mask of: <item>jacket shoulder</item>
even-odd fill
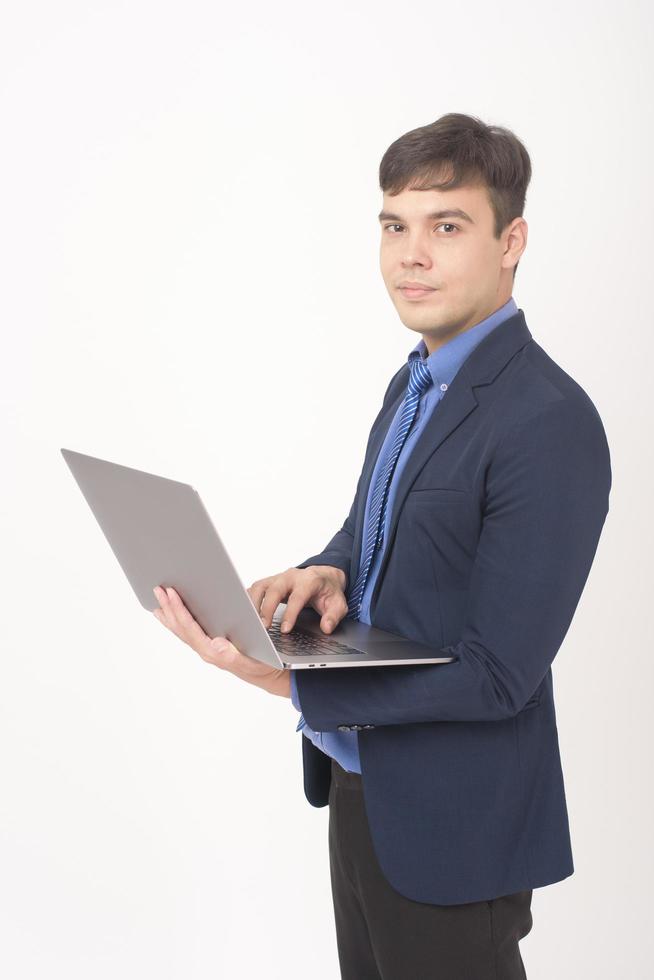
[[[559,365],[536,341],[531,340],[510,363],[510,371],[505,372],[506,378],[501,377],[497,408],[505,407],[505,412],[497,413],[504,416],[509,429],[515,424],[525,423],[545,412],[552,413],[560,419],[562,424],[584,422],[604,435],[604,427],[597,406],[582,385]]]

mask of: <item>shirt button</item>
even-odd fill
[[[448,385],[446,383],[442,383],[440,386],[440,390],[442,391],[446,391],[448,389]]]

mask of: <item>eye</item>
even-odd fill
[[[458,226],[451,223],[442,223],[436,226],[438,228],[442,227],[447,228],[458,230]],[[388,230],[392,228],[402,228],[403,226],[397,223],[393,223],[384,225],[384,230]],[[451,233],[447,234],[451,237]]]

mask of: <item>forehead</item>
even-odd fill
[[[445,190],[432,189],[424,190],[406,189],[395,195],[384,193],[382,209],[405,220],[421,220],[435,212],[447,209],[461,209],[476,223],[483,224],[485,218],[492,217],[492,211],[486,186],[481,184],[471,185],[467,184],[456,188]]]

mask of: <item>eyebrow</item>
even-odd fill
[[[474,224],[473,219],[464,211],[460,209],[444,209],[424,215],[426,220],[431,220],[452,217],[456,217]],[[379,221],[391,220],[403,223],[403,219],[399,215],[382,210],[378,216]]]

